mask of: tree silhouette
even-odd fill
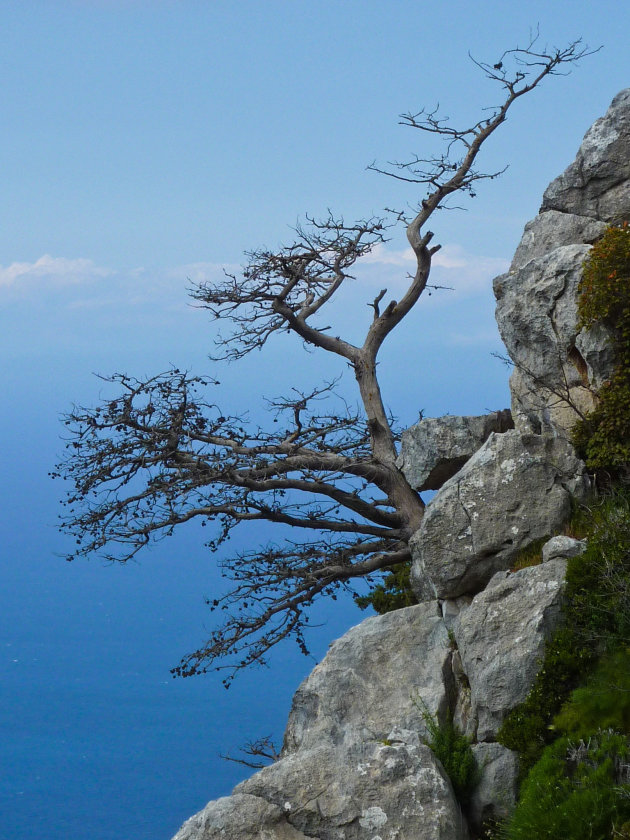
[[[561,49],[539,48],[536,34],[525,47],[506,50],[496,63],[472,62],[501,90],[502,101],[470,126],[455,127],[435,109],[402,115],[401,124],[441,140],[441,154],[369,168],[418,186],[422,196],[412,213],[393,211],[349,224],[331,213],[322,220],[307,217],[291,244],[278,249],[251,252],[241,275],[227,274],[219,284],[201,284],[192,290],[193,298],[231,332],[218,338],[215,359],[237,360],[262,347],[279,332],[289,332],[308,345],[338,356],[354,371],[363,408],[355,411],[334,396],[334,382],[270,402],[271,430],[248,426],[244,417],[228,415],[209,399],[213,380],[174,370],[143,381],[122,373],[109,377],[121,394],[95,408],[75,408],[65,419],[69,432],[66,460],[54,472],[72,481],[62,525],[76,540],[76,556],[96,553],[123,563],[152,541],[168,536],[182,523],[195,519],[215,527],[209,547],[214,552],[241,522],[263,521],[295,527],[296,537],[219,560],[222,572],[233,583],[228,595],[208,603],[225,618],[200,648],[185,657],[174,672],[184,677],[212,669],[227,669],[226,685],[240,667],[263,662],[270,647],[290,636],[306,651],[307,609],[320,594],[333,595],[351,581],[410,560],[408,540],[421,523],[424,503],[396,466],[399,435],[383,404],[377,373],[377,358],[384,341],[413,308],[429,285],[432,258],[439,248],[426,226],[435,212],[457,195],[474,196],[479,181],[497,178],[500,172],[483,172],[476,167],[481,147],[505,120],[511,106],[549,76],[560,74],[591,51],[578,40]],[[374,315],[361,345],[330,333],[320,316],[359,262],[398,225],[403,225],[417,265],[400,300],[388,300],[386,288],[370,303]]]

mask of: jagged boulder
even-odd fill
[[[448,708],[451,646],[438,604],[434,601],[367,619],[349,631],[332,645],[326,656],[300,686],[294,697],[284,739],[283,754],[311,748],[326,741],[336,745],[346,742],[381,740],[398,740],[418,744],[426,728],[417,699],[421,698],[430,712],[443,719]]]
[[[554,210],[545,210],[530,221],[526,223],[523,234],[511,263],[509,271],[513,272],[521,268],[531,260],[545,256],[549,252],[560,246],[592,244],[603,235],[607,227],[605,223],[591,218]]]
[[[290,755],[256,774],[236,788],[236,793],[245,793],[264,799],[284,810],[286,820],[305,835],[321,840],[371,840],[377,836],[384,840],[406,837],[429,837],[441,840],[464,840],[469,834],[449,781],[431,750],[423,745],[356,741],[336,747],[328,743]],[[267,837],[275,839],[276,835],[270,832]]]
[[[419,600],[448,599],[480,592],[495,572],[507,569],[517,553],[532,542],[556,531],[569,518],[572,496],[584,497],[589,485],[584,466],[568,443],[558,437],[521,434],[515,430],[499,435],[493,434],[457,474],[446,483],[428,505],[421,526],[410,540],[413,558],[412,584]]]
[[[492,432],[501,433],[514,427],[510,411],[503,410],[480,416],[449,416],[423,419],[402,433],[401,450],[397,464],[411,485],[418,491],[438,489],[462,467],[487,439]]]
[[[545,643],[560,620],[565,580],[566,560],[555,559],[541,565],[525,568],[517,572],[499,572],[493,577],[485,590],[475,597],[468,608],[460,612],[452,630],[463,669],[470,687],[470,715],[477,742],[494,741],[499,727],[509,712],[526,698],[540,665]]]
[[[612,347],[605,332],[599,329],[592,336],[587,330],[577,331],[577,292],[583,265],[591,246],[576,244],[557,247],[542,256],[533,258],[517,269],[494,279],[494,290],[497,301],[496,318],[502,338],[515,367],[511,380],[512,410],[517,429],[538,433],[550,426],[565,433],[570,430],[580,415],[591,411],[595,405],[594,392],[611,373],[614,361]]]
[[[609,223],[618,223],[630,218],[630,87],[620,92],[613,100],[606,114],[597,120],[587,132],[573,163],[549,185],[544,194],[541,211],[554,210],[588,217]]]
[[[616,96],[606,114],[589,129],[574,161],[546,190],[539,215],[527,224],[508,273],[495,279],[494,286],[497,302],[496,317],[502,337],[515,368],[510,381],[513,417],[517,430],[540,433],[547,425],[566,437],[580,415],[594,408],[594,395],[612,373],[614,361],[610,337],[602,326],[589,330],[577,331],[577,288],[591,244],[603,234],[607,225],[630,219],[630,88]]]
[[[173,840],[226,840],[307,840],[306,836],[288,823],[284,809],[270,803],[259,797],[243,794],[235,794],[211,802],[202,810],[185,822]]]
[[[445,840],[464,840],[469,835],[450,783],[432,752],[422,741],[427,732],[420,699],[431,713],[445,719],[452,697],[453,686],[450,665],[452,645],[437,602],[431,602],[365,620],[334,643],[326,656],[296,692],[285,736],[282,758],[236,787],[233,796],[212,803],[185,824],[176,840],[235,840],[249,837],[270,840],[296,840],[303,837],[336,840],[365,840],[423,836]]]

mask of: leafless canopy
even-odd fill
[[[403,115],[402,124],[438,138],[444,144],[440,155],[371,168],[419,186],[423,194],[413,214],[393,213],[348,224],[331,213],[320,221],[309,217],[288,246],[250,253],[241,275],[227,275],[219,284],[194,287],[191,296],[229,331],[217,339],[216,359],[236,360],[263,346],[277,332],[287,331],[311,346],[343,357],[355,374],[363,408],[356,412],[334,396],[334,382],[310,392],[293,391],[285,398],[270,401],[271,430],[250,426],[244,417],[230,416],[210,400],[215,381],[174,370],[144,381],[121,373],[111,377],[120,395],[95,408],[76,408],[67,416],[67,457],[55,472],[73,482],[62,525],[76,540],[76,556],[96,553],[123,563],[148,544],[169,535],[185,521],[196,520],[213,527],[209,547],[214,553],[240,523],[262,521],[294,528],[295,537],[219,560],[223,573],[233,584],[228,595],[208,602],[225,619],[198,650],[184,658],[174,672],[185,677],[211,669],[227,668],[226,685],[240,667],[263,662],[270,647],[290,636],[306,651],[307,609],[319,594],[334,594],[358,576],[366,576],[409,559],[408,539],[420,525],[425,505],[396,466],[398,435],[382,401],[376,366],[380,345],[416,304],[428,285],[432,258],[439,246],[426,226],[434,212],[456,195],[473,195],[479,181],[497,177],[476,168],[481,146],[505,120],[513,102],[539,85],[545,77],[562,72],[590,52],[579,40],[562,49],[539,49],[537,36],[524,47],[505,51],[495,64],[473,61],[501,91],[502,101],[472,125],[456,129],[434,109]],[[388,300],[385,288],[371,303],[374,315],[361,345],[331,334],[320,315],[365,255],[387,238],[390,225],[404,223],[417,266],[400,300]]]

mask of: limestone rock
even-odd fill
[[[269,803],[261,798],[244,794],[234,794],[211,802],[201,811],[186,822],[172,840],[307,840],[306,836],[288,823],[283,809]]]
[[[510,267],[510,272],[515,271],[522,267],[532,259],[541,257],[559,246],[593,244],[605,231],[608,225],[595,219],[555,210],[548,210],[541,213],[532,220],[526,223],[521,240],[517,248]]]
[[[542,561],[547,562],[556,558],[561,558],[568,559],[582,554],[586,549],[586,545],[585,541],[572,538],[568,536],[559,535],[550,539],[542,548]]]
[[[595,404],[593,395],[612,374],[614,361],[610,337],[602,326],[577,334],[577,287],[590,246],[602,235],[608,225],[630,218],[630,88],[616,96],[606,114],[589,129],[574,161],[546,190],[539,215],[527,224],[508,273],[495,279],[496,315],[501,335],[516,368],[510,380],[513,418],[517,429],[539,433],[549,424],[557,433],[568,435],[579,416],[592,410]]]
[[[594,337],[584,330],[578,335],[577,290],[582,274],[582,267],[591,247],[577,244],[557,247],[542,256],[531,259],[521,267],[494,280],[494,289],[497,300],[496,317],[502,338],[515,367],[510,383],[514,421],[518,429],[538,433],[548,425],[564,433],[569,431],[579,416],[595,407],[593,389],[610,375],[614,364],[612,346],[605,331],[600,327]]]
[[[472,796],[469,809],[470,825],[479,830],[484,822],[503,819],[510,815],[516,805],[518,786],[518,759],[517,754],[498,743],[479,743],[472,747],[480,776],[480,780]]]
[[[399,610],[365,620],[334,643],[326,656],[301,685],[295,694],[284,739],[283,754],[311,748],[326,741],[336,745],[346,742],[400,739],[420,743],[420,736],[427,732],[417,700],[421,697],[431,713],[443,719],[448,707],[451,650],[448,635],[436,601]]]
[[[477,722],[476,735],[478,741],[493,741],[503,720],[514,707],[525,699],[539,669],[545,642],[557,625],[561,614],[566,561],[562,559],[554,559],[544,564],[526,568],[514,573],[500,572],[493,577],[485,590],[475,597],[470,607],[462,612],[452,628],[462,664],[470,685],[472,713]]]
[[[402,433],[401,451],[397,464],[411,485],[417,490],[438,489],[461,468],[464,464],[485,441],[492,432],[503,432],[514,427],[509,409],[480,416],[448,416],[424,419]]]
[[[337,747],[328,742],[290,755],[262,770],[238,786],[235,793],[264,798],[284,811],[287,821],[305,835],[320,840],[372,840],[377,836],[384,840],[406,837],[429,837],[444,840],[465,840],[467,830],[450,783],[430,749],[423,745],[355,741]],[[275,840],[276,834],[270,833],[269,838]]]
[[[574,162],[557,178],[549,186],[544,194],[541,211],[553,210],[585,216],[609,223],[618,223],[630,217],[630,87],[620,92],[613,100],[606,114],[595,122],[586,134]]]
[[[495,572],[507,569],[518,552],[532,542],[556,531],[569,518],[572,496],[583,497],[589,486],[584,466],[568,443],[559,438],[520,434],[513,430],[500,435],[493,434],[457,474],[445,484],[428,505],[420,528],[412,537],[410,543],[413,557],[412,584],[419,600],[448,599],[478,592],[485,586]]]

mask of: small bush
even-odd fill
[[[368,595],[354,597],[355,603],[363,610],[371,606],[379,615],[398,609],[418,604],[417,599],[411,587],[410,578],[411,562],[396,565],[385,576],[382,583],[377,585]]]
[[[587,738],[589,734],[598,729],[609,730],[630,736],[630,649],[622,648],[604,657],[584,686],[575,690],[554,720],[554,727],[572,737]]]
[[[419,698],[416,702],[429,732],[429,738],[425,739],[425,744],[430,747],[441,763],[452,784],[457,799],[464,807],[469,801],[472,793],[478,781],[478,771],[471,745],[471,739],[457,731],[450,716],[444,723],[440,723],[429,711],[426,704]]]
[[[612,331],[616,366],[610,381],[599,390],[597,407],[585,418],[576,424],[573,434],[574,444],[591,469],[618,469],[626,467],[630,460],[630,229],[625,222],[621,227],[611,227],[593,247],[584,266],[583,276],[579,286],[578,311],[579,317],[578,328],[590,327],[599,322],[603,323]]]
[[[630,787],[620,784],[620,766],[626,762],[630,752],[626,737],[609,733],[599,733],[587,741],[575,742],[566,737],[560,739],[546,749],[522,786],[520,800],[512,817],[499,833],[504,840],[608,840],[617,826],[622,826],[630,817]]]

